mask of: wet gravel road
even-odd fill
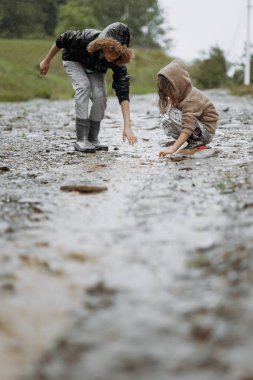
[[[101,140],[110,146],[109,151],[88,155],[74,152],[74,101],[52,101],[38,100],[22,103],[0,103],[0,380],[218,380],[253,380],[253,374],[253,173],[253,100],[233,97],[221,90],[213,90],[208,92],[220,112],[220,124],[211,149],[190,157],[158,158],[159,150],[167,141],[160,128],[155,95],[132,96],[131,101],[133,128],[138,137],[138,144],[133,147],[121,142],[122,118],[116,98],[110,98],[101,133]],[[106,191],[88,194],[62,191],[61,186],[80,182],[105,187]]]

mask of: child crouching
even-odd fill
[[[188,143],[185,149],[205,148],[207,144],[212,141],[217,126],[218,114],[213,104],[203,92],[192,86],[190,76],[183,63],[179,60],[174,60],[168,65],[161,69],[158,73],[157,81],[159,101],[158,105],[161,113],[164,115],[162,121],[162,126],[166,135],[175,139],[174,144],[168,148],[161,150],[159,156],[164,156],[175,153],[186,141]]]

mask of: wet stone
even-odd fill
[[[15,286],[12,282],[8,282],[6,281],[2,283],[0,281],[0,290],[5,293],[14,293],[15,291]]]
[[[109,190],[108,189],[107,187],[99,184],[94,183],[76,182],[78,183],[73,182],[71,183],[62,185],[60,188],[63,191],[71,192],[72,191],[83,193],[97,193],[105,191]]]
[[[21,198],[19,201],[20,204],[40,204],[41,202],[42,201],[38,199],[28,198]]]
[[[84,301],[84,305],[87,309],[91,310],[104,309],[108,308],[112,306],[114,302],[114,297],[116,293],[116,289],[110,288],[102,281],[86,289],[86,293]]]
[[[13,127],[14,126],[8,125],[4,127],[3,130],[4,131],[12,131]]]
[[[194,169],[191,167],[181,167],[183,168],[179,168],[178,170],[183,171],[190,171]]]
[[[99,295],[105,295],[103,294],[110,295],[114,295],[116,292],[116,290],[112,288],[110,288],[102,281],[100,282],[99,282],[93,286],[87,288],[86,290],[87,294],[96,296]]]
[[[43,184],[47,184],[53,182],[54,182],[55,178],[55,176],[53,175],[39,175],[39,177],[38,175],[36,179],[39,183]]]
[[[0,166],[0,174],[6,172],[10,171],[10,168],[7,166]]]
[[[211,324],[207,323],[199,323],[192,326],[191,335],[194,339],[202,341],[210,339],[213,333],[213,328]]]
[[[72,251],[69,253],[68,253],[67,257],[72,260],[82,262],[91,262],[95,261],[95,259],[88,255],[84,252],[80,252]]]

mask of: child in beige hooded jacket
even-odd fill
[[[166,149],[161,150],[159,155],[164,156],[175,153],[186,141],[188,144],[186,149],[205,148],[207,144],[211,142],[215,133],[218,119],[218,113],[213,104],[204,93],[192,86],[190,76],[183,63],[179,60],[174,60],[158,72],[157,86],[158,84],[159,106],[160,111],[164,116],[162,122],[162,126],[166,135],[172,137],[176,140],[173,145]]]

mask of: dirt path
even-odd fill
[[[138,145],[134,147],[121,143],[121,114],[116,98],[110,98],[101,136],[102,140],[110,145],[110,151],[87,155],[74,152],[74,101],[36,101],[14,104],[0,104],[0,310],[0,380],[166,380],[171,379],[204,380],[253,380],[253,339],[252,335],[253,321],[253,164],[253,100],[232,97],[223,91],[209,91],[220,112],[221,120],[217,135],[212,144],[214,155],[209,158],[198,157],[177,161],[158,158],[159,149],[166,140],[159,127],[155,95],[133,96],[131,101],[133,126],[138,136]],[[107,186],[108,190],[97,194],[83,194],[61,191],[60,186],[73,181],[82,181]]]

